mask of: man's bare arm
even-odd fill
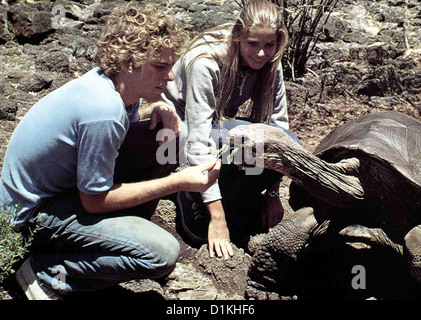
[[[90,213],[105,213],[130,208],[155,199],[161,198],[168,195],[182,190],[192,192],[203,192],[218,179],[221,164],[219,160],[216,164],[212,163],[188,168],[181,171],[162,178],[146,181],[131,183],[115,184],[109,191],[94,195],[90,195],[79,192],[82,204],[85,210]]]

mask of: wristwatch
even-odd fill
[[[267,196],[271,198],[279,197],[279,195],[280,195],[278,191],[268,191],[270,192],[266,192]]]

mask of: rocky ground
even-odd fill
[[[307,71],[301,78],[286,81],[291,129],[301,140],[304,146],[312,151],[322,139],[336,126],[370,112],[382,110],[398,110],[421,120],[421,6],[418,0],[361,0],[357,1],[339,0],[307,65]],[[10,136],[19,121],[33,104],[43,96],[93,67],[96,39],[103,21],[119,0],[87,0],[27,1],[3,0],[0,5],[0,168]],[[145,280],[129,282],[96,294],[95,298],[106,297],[111,294],[116,298],[133,298],[179,300],[205,299],[209,300],[228,299],[240,300],[245,298],[247,271],[250,260],[247,247],[239,247],[232,260],[209,259],[206,248],[190,244],[178,231],[176,220],[177,212],[173,196],[161,201],[152,220],[174,234],[179,240],[182,247],[182,253],[176,268],[167,278],[160,281]],[[151,1],[172,13],[194,34],[209,26],[232,20],[239,9],[234,1],[222,0],[215,1],[199,0],[161,1]],[[277,299],[322,298],[417,298],[417,292],[384,286],[379,289],[356,294],[352,290],[338,296],[334,285],[326,285],[335,283],[325,271],[323,281],[300,283],[286,294],[272,297]],[[289,182],[286,178],[281,189],[282,199],[287,210],[288,188]],[[92,299],[92,295],[78,294],[69,299]],[[405,273],[405,268],[398,268],[386,276],[395,277],[397,271]],[[12,299],[13,295],[3,290],[1,296],[5,299]],[[301,1],[289,1],[293,4]]]

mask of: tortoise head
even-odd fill
[[[300,185],[308,192],[317,198],[327,203],[340,207],[347,207],[352,205],[356,205],[364,199],[364,192],[360,182],[357,177],[353,175],[358,169],[359,164],[358,159],[346,160],[336,164],[332,164],[322,160],[308,151],[295,141],[282,129],[262,124],[250,124],[252,125],[239,126],[233,129],[229,133],[229,141],[231,146],[242,149],[246,161],[256,160],[256,165],[269,169],[277,171],[287,176]]]

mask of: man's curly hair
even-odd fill
[[[151,5],[140,5],[131,1],[130,3],[117,6],[109,16],[107,20],[106,24],[101,33],[97,44],[98,48],[96,59],[99,65],[108,77],[112,77],[123,70],[130,70],[131,67],[136,68],[149,62],[158,59],[163,49],[169,49],[173,51],[176,56],[181,55],[184,49],[185,42],[189,38],[188,34],[185,30],[178,26],[174,19]]]

